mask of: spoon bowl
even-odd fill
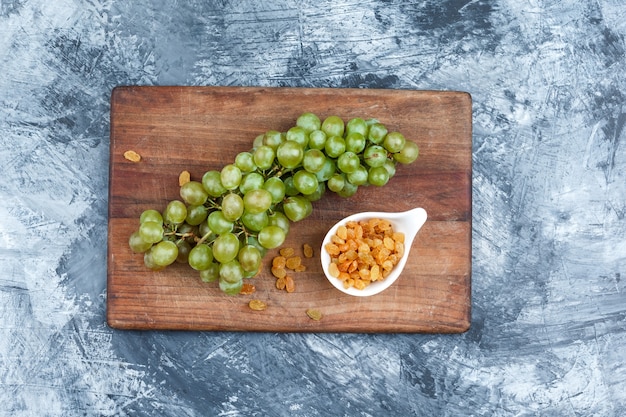
[[[425,222],[427,218],[427,212],[422,208],[417,208],[398,213],[378,212],[367,212],[357,213],[349,216],[336,223],[328,232],[323,240],[320,255],[322,267],[325,274],[330,283],[336,288],[344,293],[355,296],[371,296],[381,292],[393,284],[401,274],[406,264],[414,238]],[[388,220],[391,224],[394,231],[404,233],[405,237],[404,242],[405,250],[403,255],[397,264],[386,278],[378,281],[373,282],[365,288],[360,290],[352,287],[344,288],[342,281],[330,275],[329,271],[330,257],[325,248],[326,244],[330,242],[332,236],[336,233],[338,228],[350,221],[360,221],[372,218],[376,218]]]

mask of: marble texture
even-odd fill
[[[0,416],[538,416],[626,416],[626,132],[626,9],[622,0],[423,0],[345,0],[134,2],[114,0],[0,0],[0,375]],[[170,85],[174,84],[441,89],[469,91],[473,98],[473,314],[471,331],[461,335],[273,334],[114,331],[105,325],[109,104],[111,89],[117,85]]]

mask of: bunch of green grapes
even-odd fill
[[[383,187],[396,172],[396,163],[410,164],[418,157],[418,146],[398,132],[389,132],[385,126],[374,119],[352,118],[346,124],[339,116],[330,116],[323,120],[313,113],[303,113],[287,132],[269,131],[255,138],[251,151],[239,153],[233,162],[218,170],[207,171],[200,181],[189,181],[180,187],[180,200],[172,200],[162,212],[154,209],[145,210],[140,216],[138,229],[128,238],[131,251],[144,254],[144,265],[153,270],[160,270],[175,262],[185,263],[198,272],[204,282],[218,282],[221,290],[230,296],[241,292],[244,280],[257,275],[266,251],[282,245],[289,231],[290,223],[299,221],[311,215],[313,202],[320,199],[328,189],[343,197],[349,197],[355,194],[359,186],[371,185]]]

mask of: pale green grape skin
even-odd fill
[[[134,253],[143,253],[152,247],[152,243],[144,241],[140,235],[139,231],[134,231],[129,238],[129,246]]]
[[[222,211],[221,210],[217,210],[210,213],[208,217],[207,222],[208,226],[212,232],[219,235],[220,234],[231,232],[233,229],[234,225],[233,221],[227,220]]]
[[[193,226],[197,226],[204,222],[207,218],[208,213],[206,208],[202,205],[197,206],[189,206],[187,209],[187,216],[185,220],[185,224],[186,223]]]
[[[363,136],[367,136],[369,127],[365,120],[357,117],[349,120],[346,124],[345,131],[346,135],[350,135],[352,133],[357,133]]]
[[[411,141],[407,140],[404,146],[400,152],[393,154],[394,159],[398,162],[402,164],[409,164],[413,162],[418,158],[419,154],[419,149],[417,144]]]
[[[307,146],[309,139],[308,134],[303,127],[296,126],[289,129],[286,133],[286,141],[293,141],[297,143],[303,147],[303,148]]]
[[[268,225],[277,226],[284,230],[286,236],[290,229],[290,221],[284,213],[276,211],[268,216]]]
[[[267,211],[271,207],[272,203],[272,194],[268,191],[264,189],[255,189],[244,195],[243,199],[244,209],[249,212],[253,214],[261,213]]]
[[[326,187],[325,182],[319,182],[317,188],[313,193],[306,195],[305,194],[305,198],[312,202],[313,202],[317,201],[321,199],[325,193]]]
[[[160,242],[153,246],[151,254],[153,262],[157,265],[162,266],[166,266],[171,264],[175,262],[178,255],[178,247],[174,242],[165,240]]]
[[[154,261],[152,255],[152,250],[150,249],[144,253],[144,264],[145,266],[153,271],[158,271],[162,270],[167,267],[161,265],[157,265]]]
[[[280,164],[284,167],[288,169],[292,169],[296,167],[301,163],[303,158],[304,152],[303,146],[296,142],[288,140],[281,144],[277,149],[276,154],[276,158]]]
[[[234,259],[237,255],[239,251],[239,241],[236,235],[232,233],[226,233],[219,236],[214,240],[213,245],[213,255],[214,259],[221,263],[226,263]]]
[[[326,157],[323,167],[315,174],[319,182],[325,182],[329,180],[336,172],[336,162],[332,159]]]
[[[313,113],[309,112],[305,112],[298,117],[296,121],[296,126],[302,127],[305,131],[305,132],[309,133],[315,130],[319,130],[321,126],[321,121],[318,116]]]
[[[383,165],[378,167],[374,167],[370,168],[368,176],[368,182],[373,185],[378,186],[384,186],[389,180],[389,173]]]
[[[256,232],[260,231],[261,229],[269,224],[269,217],[266,211],[258,213],[252,213],[245,211],[241,217],[241,221],[247,229]]]
[[[244,270],[236,258],[230,261],[221,264],[219,273],[220,279],[230,283],[236,283],[242,280],[244,275]]]
[[[190,252],[192,248],[190,243],[183,239],[179,239],[176,243],[176,244],[178,248],[178,254],[176,260],[176,262],[185,264],[188,263],[188,257]]]
[[[340,196],[344,198],[348,198],[352,196],[357,192],[358,188],[358,186],[353,184],[348,181],[346,181],[343,188],[337,193]]]
[[[264,182],[263,189],[267,190],[271,194],[272,198],[272,203],[276,204],[283,200],[285,195],[286,189],[284,182],[278,177],[270,177]]]
[[[310,149],[316,149],[320,150],[324,149],[327,138],[327,136],[322,130],[316,130],[309,133],[309,140],[308,145]]]
[[[382,124],[377,122],[370,125],[369,128],[368,138],[373,144],[378,144],[382,143],[384,139],[388,132],[387,128]]]
[[[138,233],[141,239],[146,242],[153,244],[158,242],[162,240],[164,232],[162,224],[157,222],[151,221],[145,221],[140,225]]]
[[[364,149],[367,143],[366,139],[362,134],[357,132],[349,133],[345,138],[346,150],[357,154],[361,153]]]
[[[346,181],[345,175],[341,173],[336,173],[327,181],[327,185],[328,189],[336,193],[338,193],[342,190],[345,185]]]
[[[272,130],[270,130],[265,133],[263,141],[263,144],[270,147],[275,150],[276,150],[281,143],[283,143],[283,140],[282,133],[278,131]]]
[[[240,218],[244,211],[244,203],[242,197],[237,194],[233,193],[229,193],[223,197],[221,206],[223,215],[226,220],[233,222]]]
[[[286,237],[285,231],[281,228],[277,226],[273,226],[269,225],[271,226],[267,226],[260,231],[257,238],[261,246],[267,249],[273,249],[278,247],[283,244]]]
[[[378,145],[370,145],[364,150],[363,156],[365,163],[370,167],[379,167],[383,165],[387,159],[387,152],[382,146]]]
[[[173,200],[168,203],[164,212],[164,222],[171,225],[178,225],[182,224],[185,220],[187,216],[187,206],[182,201],[178,200]]]
[[[226,193],[227,189],[222,185],[221,180],[221,175],[219,171],[214,170],[205,172],[202,179],[202,184],[204,188],[211,197],[219,197]]]
[[[219,264],[214,262],[213,261],[208,268],[200,271],[200,279],[204,282],[208,283],[217,281],[219,278]]]
[[[293,176],[294,185],[297,190],[304,195],[308,195],[313,193],[317,190],[318,182],[316,175],[305,170],[298,170]]]
[[[359,164],[358,168],[354,171],[346,175],[347,180],[351,183],[358,186],[367,184],[368,178],[368,171],[363,165]]]
[[[265,145],[258,147],[255,151],[253,155],[254,161],[259,169],[264,170],[271,168],[275,158],[275,151],[272,147]]]
[[[326,157],[322,151],[318,149],[309,149],[305,151],[302,162],[302,164],[305,170],[314,174],[320,171],[325,165]]]
[[[149,209],[143,211],[140,216],[140,221],[139,219],[140,224],[146,221],[151,221],[158,222],[162,224],[163,222],[163,218],[160,212],[154,209]]]
[[[224,166],[220,172],[220,179],[223,186],[228,190],[232,190],[236,189],[239,185],[242,179],[242,173],[240,169],[236,165],[232,164],[228,164]]]
[[[345,140],[340,136],[329,136],[325,144],[325,151],[326,155],[332,158],[336,158],[345,152],[346,148],[345,144]]]
[[[188,264],[194,269],[200,271],[209,268],[209,267],[213,261],[214,257],[212,249],[206,244],[202,243],[197,245],[190,250],[188,257]]]
[[[312,203],[308,200],[302,196],[289,196],[283,203],[283,211],[286,216],[290,221],[295,222],[302,220],[308,216],[311,213]]]
[[[253,172],[243,175],[242,180],[239,186],[239,191],[244,195],[248,192],[262,187],[264,183],[264,177],[260,173],[256,172]]]
[[[190,181],[180,186],[180,196],[187,204],[192,205],[201,205],[205,203],[208,197],[208,193],[204,188],[201,182],[195,181]]]
[[[256,165],[252,153],[248,152],[240,152],[235,159],[235,164],[244,174],[252,172],[256,169]]]
[[[390,180],[395,174],[396,172],[396,165],[394,161],[388,159],[383,166],[388,172]]]
[[[221,291],[228,295],[234,296],[240,293],[243,286],[243,279],[238,281],[234,283],[231,283],[220,278],[219,281],[219,287]]]
[[[244,245],[240,250],[238,256],[238,260],[240,264],[244,271],[249,272],[254,272],[258,271],[262,261],[262,254],[255,246],[251,245]]]
[[[383,141],[383,147],[391,153],[396,153],[401,151],[405,145],[406,141],[405,137],[401,133],[397,132],[389,132],[385,137]]]
[[[357,154],[351,151],[347,151],[341,154],[337,160],[337,167],[343,172],[347,174],[351,173],[357,170],[360,165],[360,160]]]
[[[340,117],[332,115],[328,117],[323,121],[321,126],[321,130],[325,132],[327,136],[337,136],[342,137],[345,129],[345,125],[343,121]]]

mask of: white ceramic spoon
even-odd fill
[[[400,275],[403,270],[409,255],[413,240],[427,219],[427,212],[422,208],[416,208],[403,212],[397,213],[375,212],[365,212],[354,214],[343,219],[334,225],[328,232],[323,240],[320,255],[323,270],[327,278],[332,285],[341,291],[347,294],[357,296],[369,296],[377,294],[384,290],[394,283]],[[394,231],[405,233],[405,250],[404,255],[392,271],[385,279],[378,281],[372,283],[364,289],[360,290],[351,287],[346,289],[341,281],[329,274],[330,257],[325,248],[325,245],[330,242],[331,237],[335,234],[339,226],[345,224],[349,221],[359,221],[372,218],[387,219],[392,225]]]

